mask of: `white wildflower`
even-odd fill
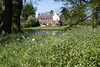
[[[35,38],[33,38],[32,41],[35,41]]]
[[[25,38],[23,35],[22,38]]]
[[[17,40],[20,40],[18,37]]]
[[[64,33],[63,36],[65,35]]]
[[[57,40],[58,39],[54,40],[57,41]]]
[[[31,50],[31,48],[28,49]]]
[[[53,35],[55,35],[55,32],[53,32]]]

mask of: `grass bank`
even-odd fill
[[[26,29],[39,30],[61,30],[67,27],[63,26],[57,27],[43,27],[39,26],[37,27],[32,27],[24,28],[22,29]]]
[[[87,30],[82,30],[78,32],[76,31],[72,32],[68,31],[65,33],[60,34],[56,35],[36,35],[32,33],[22,34],[7,35],[4,37],[0,37],[0,67],[33,67],[100,67],[100,30],[98,29],[85,29]]]

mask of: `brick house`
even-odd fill
[[[50,26],[57,26],[61,23],[60,22],[59,23],[60,19],[59,15],[55,12],[54,14],[46,15],[38,15],[38,18],[37,19],[40,25],[43,26],[41,25]]]

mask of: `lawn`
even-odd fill
[[[32,33],[28,33],[22,34],[21,33],[17,34],[10,34],[5,36],[1,36],[0,39],[0,67],[100,67],[100,29],[85,29],[78,31],[78,28],[76,32],[76,30],[72,31],[68,31],[64,33],[55,35],[54,34],[50,35],[37,35]]]
[[[32,27],[24,28],[22,29],[26,29],[39,30],[61,30],[67,27],[63,26],[57,27],[43,27],[39,26],[37,27]]]

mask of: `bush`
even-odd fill
[[[50,23],[50,26],[52,26],[52,23]]]
[[[57,23],[55,24],[58,26],[61,24]]]
[[[24,28],[28,27],[39,26],[39,25],[38,21],[36,24],[36,20],[35,17],[34,17],[31,15],[30,15],[27,20],[25,24],[25,22],[21,22],[21,27]]]
[[[28,27],[30,27],[34,26],[36,22],[35,21],[35,17],[34,17],[30,15],[27,20],[26,23]]]
[[[45,23],[42,24],[45,25]]]

